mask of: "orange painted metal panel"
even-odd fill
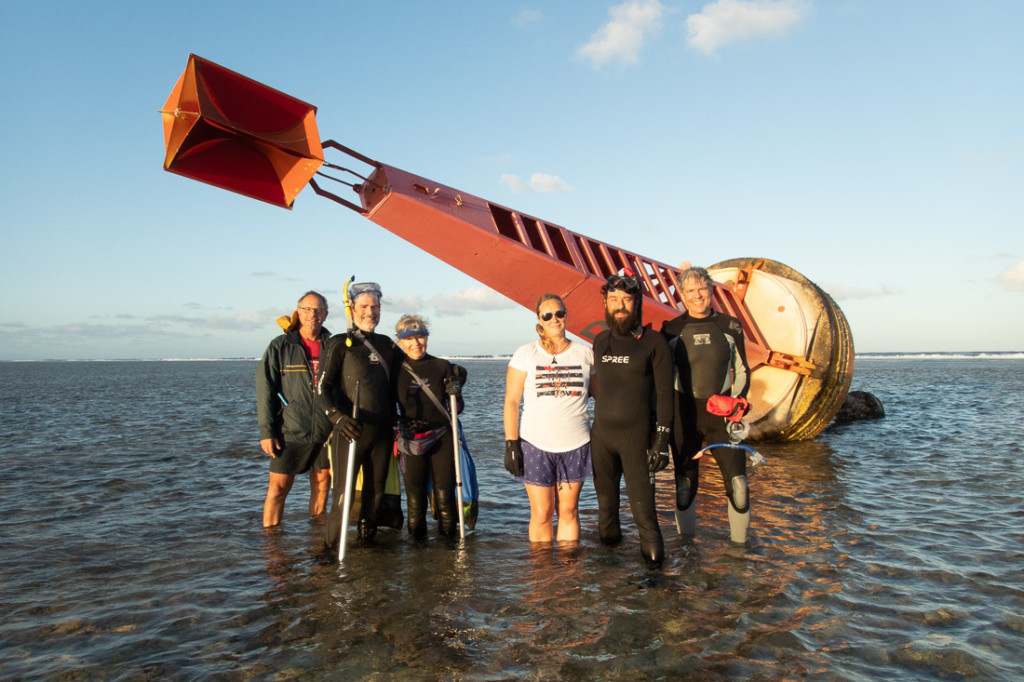
[[[384,228],[531,310],[541,295],[550,292],[562,296],[569,311],[568,330],[591,341],[604,326],[604,302],[600,290],[606,279],[603,270],[621,271],[623,263],[640,272],[644,285],[644,321],[658,330],[663,322],[679,314],[680,291],[677,285],[680,272],[676,268],[597,241],[550,223],[546,223],[456,189],[375,161],[377,171],[358,189],[366,217]],[[597,258],[609,263],[598,274],[575,264],[582,247],[589,249],[597,248],[601,253],[584,254],[585,259]],[[558,230],[571,249],[563,252],[569,262],[556,257],[549,230]],[[515,216],[516,230],[500,230],[494,219],[495,210]],[[535,248],[521,221],[534,221],[547,227],[540,230],[539,248]],[[747,353],[758,359],[768,356],[755,342]],[[753,325],[747,315],[744,324]]]
[[[161,110],[166,148],[164,163],[165,170],[289,209],[295,198],[324,162],[323,153],[315,120],[316,108],[311,105],[195,55],[190,55],[185,69]]]

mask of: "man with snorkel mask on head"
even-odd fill
[[[336,546],[343,531],[342,525],[348,444],[355,440],[355,472],[362,468],[362,497],[358,526],[360,539],[370,541],[375,537],[379,513],[383,500],[394,435],[395,411],[394,380],[404,355],[390,337],[375,333],[380,317],[382,291],[377,283],[358,283],[347,288],[346,307],[351,310],[349,330],[346,334],[333,336],[327,343],[319,374],[318,389],[321,409],[334,425],[334,443],[332,461],[332,477],[335,482],[333,500],[325,531],[325,542],[328,547]],[[358,417],[353,417],[353,400],[358,395]]]
[[[654,474],[668,466],[670,431],[673,413],[672,360],[665,337],[642,326],[642,291],[640,279],[627,269],[623,275],[611,275],[603,287],[607,329],[596,337],[593,347],[596,378],[600,389],[596,398],[591,439],[594,481],[599,507],[599,538],[607,545],[618,544],[622,538],[619,516],[620,482],[624,475],[632,515],[639,531],[642,555],[650,568],[660,568],[664,558],[664,543],[658,522],[655,504]]]

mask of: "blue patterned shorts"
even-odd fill
[[[524,476],[517,479],[526,484],[544,487],[552,487],[564,483],[581,483],[593,477],[593,467],[589,442],[578,448],[567,452],[553,453],[544,451],[523,440],[521,444],[524,457]]]

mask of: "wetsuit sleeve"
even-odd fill
[[[732,397],[746,397],[749,389],[750,379],[750,373],[745,354],[745,341],[742,327],[738,320],[733,319],[729,328],[729,333],[733,340],[733,348],[732,369],[733,381],[731,391]]]
[[[653,342],[652,365],[656,402],[655,409],[657,426],[670,429],[673,422],[673,360],[667,343],[661,334],[651,334]]]
[[[407,359],[405,352],[394,340],[388,337],[389,344],[386,349],[388,353],[387,361],[389,368],[390,385],[391,395],[395,397],[395,404],[400,407],[399,390],[403,380],[407,384],[411,380],[411,376],[404,372],[403,364]],[[399,410],[395,414],[402,414]],[[401,376],[405,374],[404,378]]]
[[[317,407],[325,415],[333,409],[337,409],[345,414],[352,414],[352,402],[344,392],[343,368],[347,349],[345,342],[347,335],[338,335],[331,337],[327,343],[320,365],[319,375],[317,381]]]
[[[403,398],[409,394],[409,387],[414,381],[404,366],[400,364],[397,371],[393,375],[393,386],[397,409],[396,414],[400,417],[408,416],[408,410],[403,400]]]
[[[387,336],[390,350],[389,364],[390,372],[390,376],[396,376],[400,370],[407,356],[402,348],[393,340],[388,337]]]
[[[280,369],[280,359],[276,344],[271,342],[258,364],[255,376],[257,399],[257,416],[260,435],[260,439],[277,438],[281,436],[281,406],[278,394],[281,388]]]

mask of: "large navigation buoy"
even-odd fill
[[[306,183],[317,193],[354,211],[527,308],[544,292],[559,293],[570,310],[567,330],[590,341],[606,326],[602,286],[609,276],[628,272],[639,277],[644,297],[644,320],[655,329],[684,309],[680,269],[375,160],[332,140],[319,141],[313,106],[193,54],[162,110],[166,148],[164,167],[170,171],[288,209]],[[854,368],[853,341],[844,315],[825,292],[791,268],[768,259],[742,258],[721,262],[709,268],[714,279],[714,307],[741,320],[746,336],[746,354],[751,371],[751,431],[753,440],[797,440],[813,438],[827,426],[845,401]],[[350,188],[355,193],[347,199],[326,189],[328,181]],[[345,166],[325,161],[324,150],[343,154]]]
[[[754,358],[748,353],[751,375],[750,400],[754,407],[748,418],[751,425],[750,440],[801,440],[815,437],[828,425],[845,401],[854,370],[854,349],[851,330],[843,313],[828,294],[804,276],[782,263],[761,258],[736,258],[717,263],[707,269],[714,279],[733,298],[744,304],[761,338],[749,339],[767,351]]]

